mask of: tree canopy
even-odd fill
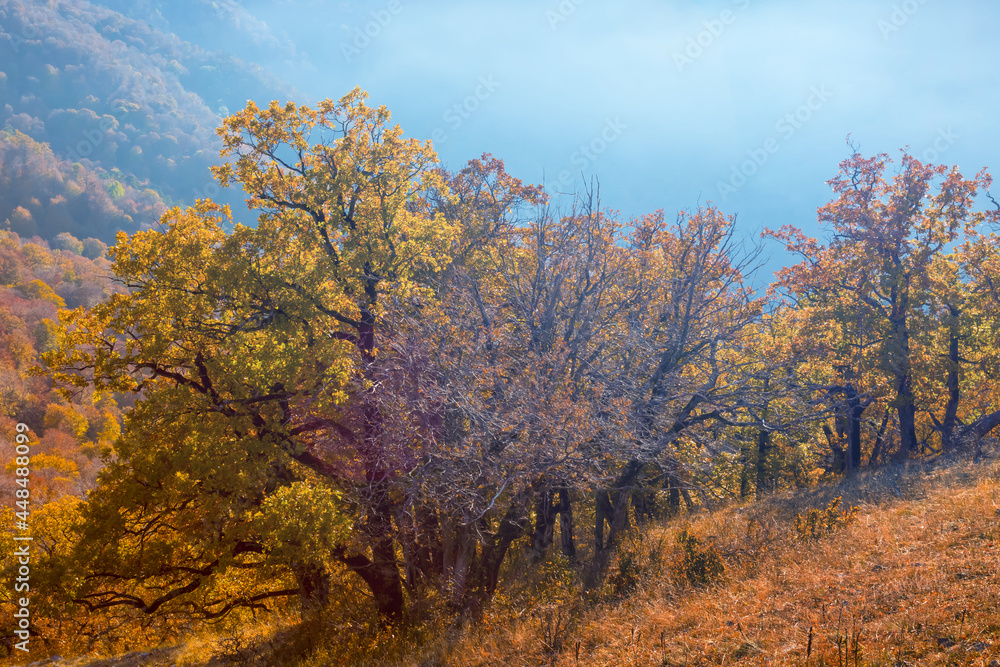
[[[164,213],[159,228],[118,235],[109,268],[122,288],[102,301],[63,311],[42,359],[67,396],[129,398],[121,429],[93,491],[59,515],[74,535],[52,559],[66,569],[61,604],[83,607],[110,624],[212,619],[296,600],[303,613],[323,613],[340,581],[365,587],[373,617],[388,625],[403,623],[432,603],[474,616],[495,593],[514,556],[536,566],[555,550],[599,581],[614,549],[634,523],[782,485],[803,485],[865,465],[952,448],[987,434],[1000,420],[993,377],[997,299],[993,276],[999,208],[976,199],[991,183],[985,171],[971,179],[903,154],[899,174],[887,178],[888,157],[851,155],[831,182],[836,198],[819,212],[832,234],[826,246],[790,226],[770,233],[802,257],[765,293],[754,281],[762,247],[737,233],[736,219],[710,204],[668,219],[661,210],[629,221],[602,207],[596,186],[559,210],[542,189],[507,174],[503,162],[487,153],[454,174],[440,168],[431,143],[411,139],[358,89],[339,100],[309,106],[249,103],[220,127],[225,164],[214,170],[220,184],[242,188],[257,225],[234,224],[228,208],[208,200]],[[56,302],[44,285],[24,285],[34,298]],[[71,254],[87,245],[70,236],[59,241]],[[51,422],[75,423],[71,414],[53,411]]]

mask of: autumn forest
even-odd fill
[[[718,585],[765,554],[776,530],[812,545],[861,521],[864,509],[830,496],[783,523],[753,508],[941,461],[960,461],[990,478],[1000,423],[1000,202],[988,170],[968,173],[909,154],[866,154],[848,139],[843,162],[830,165],[830,200],[818,210],[819,239],[791,224],[752,235],[716,203],[623,217],[603,198],[597,177],[574,196],[556,196],[508,172],[501,157],[486,153],[453,171],[441,166],[431,141],[410,137],[360,89],[313,105],[251,102],[224,117],[214,139],[204,137],[209,117],[178,93],[176,109],[113,103],[73,84],[76,65],[19,55],[16,66],[0,71],[0,91],[17,90],[0,121],[0,428],[7,472],[2,490],[3,582],[18,581],[20,538],[30,534],[30,659],[147,650],[205,633],[222,638],[212,664],[278,664],[273,656],[253,663],[235,628],[271,622],[303,664],[405,664],[409,653],[455,633],[478,643],[497,623],[527,623],[543,661],[587,664],[588,647],[566,630],[594,605],[618,605],[664,567],[677,600]],[[11,660],[25,660],[17,614],[21,594],[5,582],[0,598],[0,638]],[[175,83],[209,55],[162,40],[153,52]],[[727,510],[758,512],[740,524],[736,547],[696,522]],[[838,664],[840,644],[814,642],[811,625],[794,664]],[[772,277],[765,270],[765,242],[778,242],[795,259]],[[59,139],[96,133],[89,159],[69,154]],[[729,658],[763,657],[760,639],[731,646]],[[99,20],[135,40],[137,28],[108,12]],[[8,25],[24,20],[17,3],[0,3]],[[853,634],[854,664],[902,664],[857,661],[867,638]],[[213,195],[181,202],[211,177]],[[262,90],[274,83],[228,62]],[[996,526],[980,533],[996,558]],[[218,140],[216,167],[204,147]],[[342,652],[320,639],[341,635]]]

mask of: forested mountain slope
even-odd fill
[[[166,209],[160,195],[145,183],[116,169],[109,172],[97,167],[89,167],[58,158],[47,144],[38,142],[16,130],[10,132],[0,131],[0,213],[0,225],[24,237],[40,236],[47,239],[55,239],[60,233],[67,233],[83,238],[91,237],[113,241],[116,231],[132,232],[153,226]]]
[[[214,131],[230,107],[240,108],[250,99],[288,98],[295,93],[259,70],[229,56],[208,52],[111,9],[79,0],[48,2],[0,1],[0,128],[8,133],[19,132],[51,147],[54,157],[76,163],[101,176],[102,186],[116,193],[116,181],[140,191],[151,188],[167,201],[192,203],[196,198],[220,196],[207,168],[217,161],[221,143]],[[133,220],[74,220],[73,224],[42,221],[41,227],[24,231],[50,237],[64,230],[112,242],[116,228],[134,231],[153,220],[124,211]],[[65,171],[65,167],[53,168],[51,157],[43,167],[38,160],[20,166],[16,178],[4,173],[0,188],[0,222],[11,217],[26,195],[27,180],[49,180],[53,171]],[[43,170],[36,176],[32,169],[37,165]]]
[[[30,373],[39,355],[54,345],[58,308],[92,307],[112,294],[124,290],[109,279],[109,261],[104,257],[105,245],[96,239],[79,240],[65,233],[58,236],[53,249],[41,238],[22,239],[13,233],[0,231],[0,431],[5,439],[12,438],[16,422],[28,422],[40,426],[34,460],[36,474],[32,479],[36,501],[42,503],[82,494],[91,487],[102,464],[101,455],[110,452],[113,440],[118,436],[120,411],[112,394],[100,397],[88,393],[87,400],[72,405],[54,391],[50,381]],[[6,485],[0,492],[4,512],[13,509],[14,485]]]
[[[488,151],[455,172],[443,167],[432,141],[408,134],[358,86],[339,99],[301,105],[251,66],[195,48],[168,32],[178,8],[149,1],[120,12],[82,1],[0,3],[0,450],[13,453],[0,503],[0,552],[30,541],[30,564],[3,559],[0,579],[30,578],[30,599],[0,587],[0,645],[8,658],[120,653],[204,635],[227,646],[184,662],[288,664],[437,663],[507,664],[589,660],[591,664],[807,661],[814,657],[924,658],[942,646],[993,659],[988,633],[997,629],[996,604],[996,429],[1000,423],[1000,207],[990,173],[855,149],[828,172],[832,198],[816,210],[825,238],[811,238],[797,221],[762,232],[795,257],[766,291],[759,288],[765,241],[745,240],[733,213],[710,202],[669,215],[663,207],[624,217],[593,189],[560,198],[515,176]],[[947,512],[921,503],[940,489],[911,494],[907,482],[941,461],[962,461]],[[933,557],[941,567],[914,586],[912,572]],[[235,5],[197,2],[197,12],[236,11]],[[841,587],[840,580],[878,592],[862,599]],[[875,478],[878,493],[847,492]],[[849,601],[862,634],[840,612]],[[725,599],[713,610],[706,589]],[[230,211],[233,198],[253,211]]]

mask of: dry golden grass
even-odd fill
[[[645,574],[635,592],[623,600],[589,605],[579,602],[527,611],[518,619],[487,632],[471,631],[411,658],[394,661],[371,659],[367,664],[484,666],[559,665],[867,665],[1000,664],[1000,462],[941,462],[887,468],[808,493],[776,497],[759,504],[703,513],[678,524],[648,530],[623,549],[637,552]],[[723,555],[728,567],[722,580],[705,588],[694,588],[677,577],[676,554],[650,559],[647,547],[662,544],[676,553],[676,537],[683,528],[701,537]],[[794,517],[813,508],[826,508],[835,496],[842,496],[844,505],[859,507],[855,521],[817,540],[801,540],[794,527]],[[559,636],[553,640],[555,618],[561,614]]]
[[[210,667],[226,665],[428,667],[694,665],[1000,665],[1000,453],[979,463],[956,459],[888,467],[806,492],[779,494],[759,503],[707,511],[633,533],[609,568],[609,578],[601,590],[579,595],[572,567],[556,558],[540,581],[522,581],[501,593],[477,625],[459,626],[445,618],[432,618],[404,636],[394,636],[342,619],[303,625],[286,620],[214,636],[209,633],[172,649],[160,649],[140,660],[135,652],[122,662],[78,660],[64,663],[76,667],[147,664]],[[858,507],[854,520],[832,527],[816,540],[796,532],[795,517],[812,509],[824,509],[839,495],[845,508]],[[692,553],[721,556],[726,571],[709,585],[695,586],[687,577],[695,561],[684,559],[678,537],[684,529],[699,540]]]

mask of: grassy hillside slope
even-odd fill
[[[1000,665],[1000,450],[991,444],[976,463],[967,456],[884,468],[805,492],[776,495],[758,503],[717,508],[637,530],[609,566],[609,576],[600,588],[581,595],[578,574],[569,563],[554,560],[546,569],[546,581],[522,581],[502,592],[478,623],[457,627],[447,619],[430,617],[418,629],[395,634],[360,625],[347,610],[324,621],[299,623],[292,619],[262,619],[261,625],[217,630],[180,644],[111,658],[82,658],[62,664],[91,667],[118,665],[380,665],[391,666],[664,665]]]

